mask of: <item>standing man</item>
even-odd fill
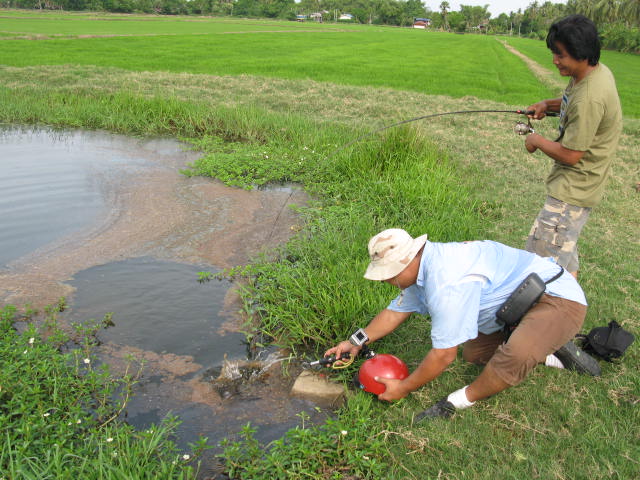
[[[593,375],[601,374],[598,363],[569,341],[581,329],[586,313],[586,302],[583,292],[575,279],[550,259],[490,241],[479,241],[459,243],[428,243],[426,234],[414,239],[403,229],[388,229],[371,238],[368,248],[371,261],[364,276],[368,279],[386,282],[399,288],[402,292],[363,329],[358,329],[351,338],[328,350],[325,355],[336,355],[337,359],[345,351],[355,356],[364,345],[379,339],[393,331],[413,313],[428,314],[431,318],[431,348],[417,368],[405,379],[374,378],[387,388],[377,398],[388,401],[400,399],[439,376],[456,358],[459,345],[463,345],[463,358],[469,362],[486,365],[482,372],[471,384],[452,393],[421,414],[420,418],[446,417],[481,400],[520,383],[538,364],[548,362],[555,352],[566,368]],[[524,316],[508,338],[496,318],[496,311],[532,271],[548,282],[546,290],[538,302]]]
[[[579,270],[577,240],[593,206],[597,205],[601,200],[622,129],[622,113],[614,78],[610,70],[600,62],[600,43],[597,30],[593,22],[582,15],[571,15],[553,24],[550,28],[546,41],[548,48],[553,52],[553,62],[562,76],[572,77],[561,98],[544,100],[528,107],[534,119],[543,119],[546,112],[560,112],[559,137],[553,142],[534,132],[526,137],[525,146],[530,153],[540,150],[555,161],[546,182],[548,197],[533,225],[525,249],[544,257],[552,257],[576,277]]]

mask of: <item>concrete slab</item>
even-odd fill
[[[323,406],[338,407],[345,401],[346,391],[344,386],[331,381],[323,374],[311,371],[305,370],[297,378],[291,390],[291,396],[305,399],[316,403]]]

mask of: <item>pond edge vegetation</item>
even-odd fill
[[[366,262],[364,246],[370,235],[387,226],[401,226],[411,232],[428,232],[436,242],[478,238],[487,222],[499,222],[506,214],[500,202],[480,203],[460,175],[473,173],[450,160],[448,151],[417,127],[398,128],[334,154],[337,148],[357,136],[359,127],[314,120],[299,114],[283,114],[263,109],[218,107],[174,98],[147,97],[125,90],[112,93],[92,93],[61,89],[39,97],[37,87],[0,87],[1,120],[8,123],[35,124],[102,129],[136,135],[170,135],[187,140],[206,154],[189,169],[187,174],[212,176],[242,188],[270,182],[302,182],[315,201],[300,210],[302,229],[289,243],[276,251],[277,259],[258,259],[242,271],[249,283],[245,291],[245,313],[260,320],[258,329],[297,354],[321,352],[328,339],[343,338],[386,303],[393,289],[367,283],[360,279]],[[413,476],[410,471],[421,462],[406,453],[449,458],[450,471],[488,478],[507,470],[491,460],[503,459],[504,451],[485,452],[466,466],[473,446],[456,447],[457,429],[496,438],[499,451],[515,440],[515,463],[508,468],[514,476],[530,474],[531,460],[554,458],[567,432],[576,432],[584,418],[571,410],[576,400],[595,412],[614,389],[619,418],[630,420],[628,428],[617,424],[610,430],[606,414],[595,413],[594,428],[584,439],[597,454],[586,459],[580,454],[571,456],[564,464],[534,465],[544,477],[559,469],[566,476],[583,460],[589,464],[591,478],[604,478],[611,468],[597,466],[597,459],[605,457],[622,479],[633,472],[633,454],[634,397],[629,384],[621,379],[623,367],[611,385],[598,385],[592,394],[584,379],[575,378],[559,395],[569,394],[569,399],[550,399],[524,387],[505,400],[509,414],[501,418],[490,402],[475,418],[467,416],[458,423],[415,429],[411,415],[431,394],[427,390],[394,405],[382,405],[369,395],[354,395],[336,419],[324,425],[294,429],[262,456],[251,426],[245,427],[238,441],[226,441],[224,458],[234,478],[426,478],[440,474],[425,464]],[[122,478],[126,470],[116,470],[111,457],[102,454],[104,447],[138,436],[124,424],[108,423],[110,430],[97,421],[91,426],[105,445],[66,443],[67,452],[56,454],[56,429],[48,429],[41,448],[27,442],[22,445],[49,451],[50,470],[31,456],[5,455],[2,461],[28,478],[70,478],[89,464],[101,474],[85,478]],[[139,446],[126,443],[121,451],[131,453],[128,478],[145,478],[143,471],[167,472],[165,478],[190,478],[194,473],[168,442],[172,420],[157,430],[159,437],[141,438]],[[427,323],[415,318],[407,328],[378,345],[385,351],[404,351],[409,365],[421,360],[424,346],[415,338],[428,338]],[[434,387],[445,389],[476,374],[476,367],[458,364]],[[31,330],[24,336],[8,329],[16,359],[38,332]],[[135,462],[136,452],[162,444],[157,457],[160,467]],[[621,455],[610,457],[601,447],[601,435],[610,436]],[[531,381],[553,388],[558,374],[538,374]],[[44,402],[26,407],[49,420]],[[3,315],[6,324],[14,323],[16,311],[6,306]],[[522,449],[541,437],[548,446],[536,446],[529,452]],[[507,424],[534,423],[527,428],[506,429]],[[47,366],[35,378],[51,374],[55,368]],[[534,404],[546,406],[541,418],[534,408]],[[528,406],[523,413],[515,410],[522,402]],[[81,414],[93,419],[90,407]]]

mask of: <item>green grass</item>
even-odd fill
[[[65,14],[52,12],[47,15],[22,12],[9,16],[4,15],[0,9],[0,32],[23,35],[179,35],[223,34],[240,32],[251,33],[274,30],[331,30],[335,29],[358,30],[355,26],[331,25],[322,25],[312,22],[303,23],[282,21],[241,19],[214,19],[202,17],[186,17],[140,16],[109,14]]]
[[[40,317],[22,318],[11,305],[0,308],[0,468],[4,479],[120,479],[124,478],[151,479],[155,478],[176,479],[194,478],[193,454],[183,457],[170,438],[178,423],[176,419],[168,418],[160,425],[139,433],[119,418],[120,411],[125,408],[128,392],[137,379],[134,371],[120,379],[111,377],[106,366],[98,366],[92,351],[96,342],[91,333],[85,332],[80,336],[71,336],[57,327],[56,316],[63,306],[46,309],[44,323],[39,319],[40,328],[33,320]],[[60,351],[63,345],[69,346],[72,340],[77,342],[76,348],[64,355]],[[30,323],[18,333],[16,328],[20,322]],[[194,449],[205,447],[202,442]]]
[[[251,275],[245,294],[247,312],[259,314],[261,328],[298,353],[318,354],[368,321],[394,295],[391,287],[362,279],[368,237],[384,227],[401,226],[415,234],[427,232],[434,241],[488,238],[523,247],[528,230],[545,197],[543,182],[551,162],[543,155],[525,153],[522,138],[511,133],[516,116],[488,114],[437,118],[388,131],[336,153],[338,147],[379,126],[432,112],[487,108],[516,108],[499,91],[485,88],[487,99],[436,95],[395,85],[413,81],[414,70],[399,69],[386,76],[392,88],[378,88],[347,70],[333,80],[322,79],[320,67],[301,79],[283,69],[285,78],[263,75],[216,75],[162,71],[134,71],[128,66],[37,65],[0,68],[0,121],[104,129],[136,135],[167,135],[190,138],[206,155],[192,166],[191,173],[211,175],[241,186],[282,179],[302,182],[315,201],[301,211],[301,232],[275,253],[277,260],[258,259],[245,271]],[[637,343],[618,364],[603,364],[603,376],[595,379],[540,367],[523,384],[478,404],[449,421],[413,426],[413,415],[477,376],[479,368],[458,360],[439,378],[402,401],[388,405],[356,392],[334,423],[292,432],[263,457],[259,457],[249,429],[245,429],[246,442],[227,444],[226,457],[238,478],[345,478],[357,474],[364,478],[404,479],[445,478],[636,478],[637,474],[640,376],[635,367],[640,359]],[[635,190],[640,156],[640,123],[626,112],[625,130],[604,201],[595,209],[581,237],[581,280],[590,304],[584,331],[614,319],[639,336],[640,303],[638,299],[640,196]],[[406,38],[434,39],[448,59],[439,67],[451,93],[467,90],[470,54],[493,52],[492,42],[479,36],[427,35]],[[399,354],[413,369],[430,346],[428,318],[416,316],[375,346],[376,351]],[[479,84],[491,85],[499,71],[505,83],[531,76],[518,59],[512,66],[507,62],[474,72]],[[378,46],[390,38],[389,47],[369,50],[372,66],[378,57],[392,63],[392,46],[403,48],[402,37],[413,33],[381,30]],[[537,124],[537,131],[551,138],[557,121],[548,119]],[[327,41],[329,51],[338,34],[325,33],[315,42]],[[250,37],[236,37],[238,51],[246,52]],[[348,382],[356,367],[330,376]],[[26,46],[10,41],[15,54]],[[624,74],[617,79],[621,88],[627,88]],[[534,97],[525,85],[519,95]]]
[[[616,77],[618,90],[621,100],[624,115],[634,118],[640,118],[640,94],[636,85],[640,84],[640,55],[603,50],[601,54],[601,62],[608,66]],[[506,41],[521,52],[537,62],[542,66],[554,72],[557,78],[562,79],[552,62],[552,56],[544,41],[508,37],[504,37]]]
[[[238,75],[247,74],[290,79],[306,79],[360,86],[374,86],[456,97],[472,96],[526,106],[535,98],[549,97],[552,92],[536,80],[521,61],[507,51],[492,37],[475,36],[469,37],[448,34],[419,32],[412,29],[395,29],[374,27],[356,32],[267,32],[232,35],[90,38],[3,41],[3,65],[13,66],[74,64],[114,67],[135,71],[185,72],[218,75]],[[451,51],[455,51],[460,60],[451,62]],[[460,78],[461,82],[452,82],[451,78]]]

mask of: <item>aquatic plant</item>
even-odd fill
[[[73,349],[67,353],[61,353],[59,347],[70,339],[57,327],[54,318],[42,323],[50,330],[45,338],[33,322],[21,327],[22,334],[16,330],[15,323],[22,318],[14,306],[7,305],[0,309],[0,455],[0,472],[7,478],[61,479],[66,478],[99,479],[189,479],[195,477],[197,458],[207,446],[206,439],[194,443],[191,454],[181,453],[169,438],[179,422],[175,417],[168,417],[161,424],[144,431],[136,431],[119,417],[137,375],[128,373],[120,377],[113,377],[105,365],[97,366],[89,349]],[[63,303],[46,309],[50,316],[64,307]]]

